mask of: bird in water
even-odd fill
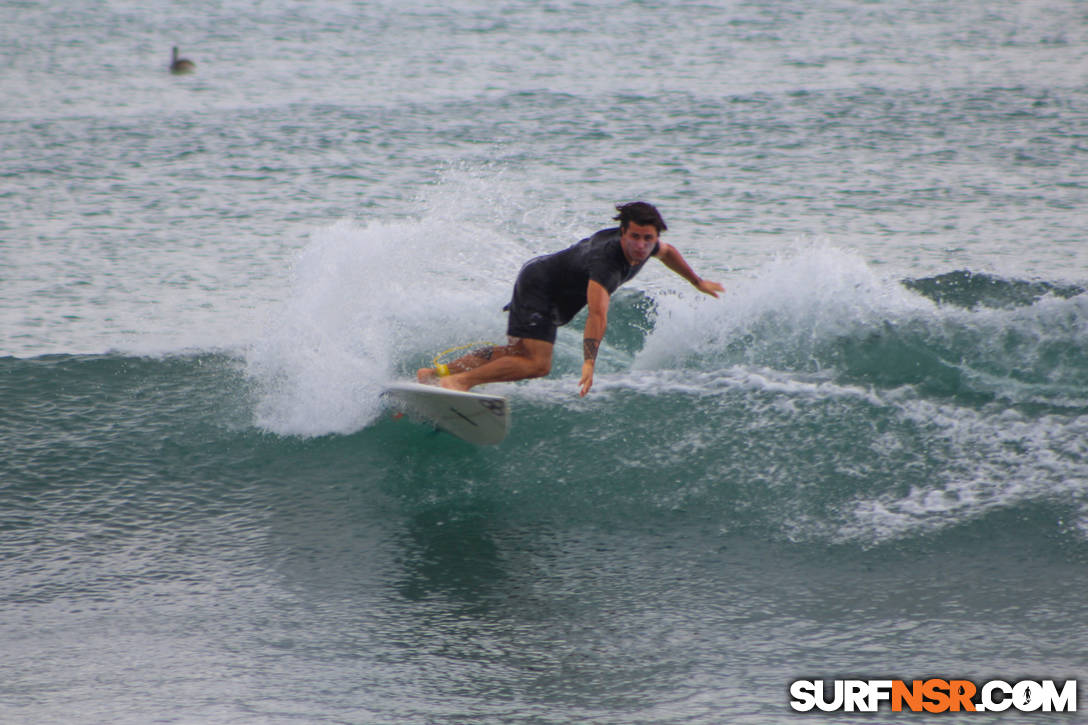
[[[178,57],[178,47],[173,46],[172,61],[170,67],[171,73],[178,74],[192,73],[195,69],[195,63],[187,59]]]

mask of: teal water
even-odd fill
[[[960,672],[973,676],[1077,676],[1083,664],[1087,409],[1084,294],[1022,302],[1023,285],[994,279],[961,309],[930,305],[925,315],[818,341],[782,357],[797,335],[770,316],[757,344],[724,351],[721,369],[693,360],[640,375],[606,374],[593,400],[579,403],[559,380],[507,386],[516,414],[511,436],[497,448],[478,448],[384,412],[355,434],[287,438],[253,426],[253,407],[260,394],[240,359],[214,354],[145,358],[111,355],[3,359],[4,438],[13,453],[3,463],[5,718],[71,721],[117,720],[681,722],[774,720],[784,712],[784,682],[813,673],[911,676],[918,672]],[[643,296],[628,293],[618,301],[615,354],[641,354],[654,315]],[[986,350],[978,339],[996,335],[1002,343]]]
[[[126,4],[0,4],[0,444],[0,721],[16,723],[777,723],[789,720],[788,684],[798,678],[1078,679],[1088,683],[1088,292],[1085,237],[1088,22],[1080,3],[756,2],[412,3]],[[561,332],[549,378],[491,388],[511,399],[514,427],[501,446],[477,448],[393,414],[379,392],[450,346],[501,337],[511,282],[522,262],[607,226],[612,203],[645,197],[662,207],[673,242],[702,274],[727,285],[722,300],[701,298],[658,264],[615,295],[592,395],[577,397],[581,318]],[[998,717],[883,713],[833,718],[837,721],[987,722]],[[198,64],[190,77],[165,72],[172,44]],[[1078,716],[1008,712],[1001,722],[1078,722]]]

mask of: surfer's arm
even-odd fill
[[[610,299],[609,293],[605,287],[596,281],[590,280],[587,286],[587,302],[588,312],[584,334],[584,359],[580,384],[581,388],[580,393],[583,397],[588,393],[592,385],[596,358],[600,343],[603,338],[607,324],[607,316]]]
[[[706,280],[697,275],[677,249],[671,245],[661,241],[656,257],[662,261],[669,269],[685,279],[700,291],[717,298],[719,293],[724,291],[724,287],[719,283]]]

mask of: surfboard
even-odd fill
[[[441,429],[463,440],[479,445],[492,445],[501,442],[508,433],[511,417],[508,402],[505,397],[474,392],[461,392],[413,382],[400,382],[386,385],[385,395]]]

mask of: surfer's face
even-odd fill
[[[621,233],[621,245],[628,262],[633,265],[643,263],[650,255],[658,241],[658,231],[654,225],[641,225],[630,221]]]

